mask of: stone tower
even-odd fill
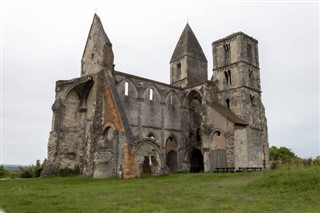
[[[236,149],[237,143],[235,143],[235,150],[242,152],[238,155],[243,157],[240,159],[236,159],[237,165],[263,166],[265,167],[269,157],[268,149],[267,126],[264,107],[261,100],[260,74],[258,52],[258,41],[241,32],[238,32],[212,43],[213,53],[213,73],[212,80],[217,82],[219,103],[227,107],[240,118],[249,124],[245,129],[243,134],[244,138],[238,142],[241,144],[246,143],[242,149]]]
[[[170,72],[171,76],[170,79],[170,83],[175,86],[183,88],[189,86],[194,86],[203,82],[207,81],[207,60],[199,43],[189,24],[187,24],[184,29],[175,48],[174,52],[170,61]]]

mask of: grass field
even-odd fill
[[[125,180],[115,178],[109,179],[94,179],[82,177],[59,177],[44,179],[40,178],[34,179],[12,179],[0,180],[0,205],[2,210],[9,213],[14,212],[139,212],[320,212],[320,167],[285,169],[267,172],[226,174],[203,173],[195,174],[174,174],[158,177],[153,177]]]

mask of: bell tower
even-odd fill
[[[224,105],[240,118],[248,123],[244,136],[247,138],[247,165],[266,167],[269,160],[267,122],[265,115],[265,110],[261,98],[260,71],[258,53],[258,41],[255,39],[241,32],[238,32],[216,41],[212,43],[213,57],[213,73],[212,80],[216,83],[218,90],[218,97],[220,104]],[[256,162],[257,156],[260,157],[260,162]]]
[[[176,46],[170,61],[170,72],[171,76],[170,79],[170,83],[175,86],[183,88],[189,86],[193,86],[207,81],[207,60],[199,43],[196,37],[188,23],[187,24],[182,33]]]

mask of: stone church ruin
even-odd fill
[[[112,44],[105,32],[99,17],[95,13],[81,61],[81,76],[70,80],[61,80],[56,82],[56,96],[52,107],[53,115],[52,125],[48,145],[48,158],[44,165],[43,175],[51,175],[60,169],[68,168],[72,169],[79,168],[83,175],[100,178],[116,176],[126,178],[139,177],[143,172],[158,175],[168,172],[212,172],[219,168],[235,167],[233,168],[254,167],[268,168],[269,158],[267,124],[264,107],[261,101],[260,73],[257,40],[241,32],[235,33],[212,43],[213,63],[212,78],[208,80],[207,60],[199,43],[189,24],[186,25],[177,43],[170,61],[170,84],[155,81],[115,70]]]

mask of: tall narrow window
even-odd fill
[[[153,90],[152,87],[149,91],[149,100],[151,100],[152,102],[153,98]]]
[[[180,80],[181,76],[181,63],[179,63],[177,64],[176,73],[176,80]]]
[[[224,72],[226,85],[230,84],[229,83],[229,77],[227,72]]]
[[[231,79],[231,72],[232,71],[228,70],[229,81],[229,85],[233,84],[230,82],[232,82]]]
[[[225,60],[230,59],[230,44],[225,44],[224,46],[225,56]]]
[[[128,82],[125,82],[125,88],[124,95],[127,96],[128,96]]]
[[[224,72],[226,85],[231,85],[231,71],[229,70]]]
[[[171,93],[170,98],[170,104],[173,104],[173,95]]]
[[[226,99],[226,104],[229,109],[230,109],[230,100],[228,99]]]

